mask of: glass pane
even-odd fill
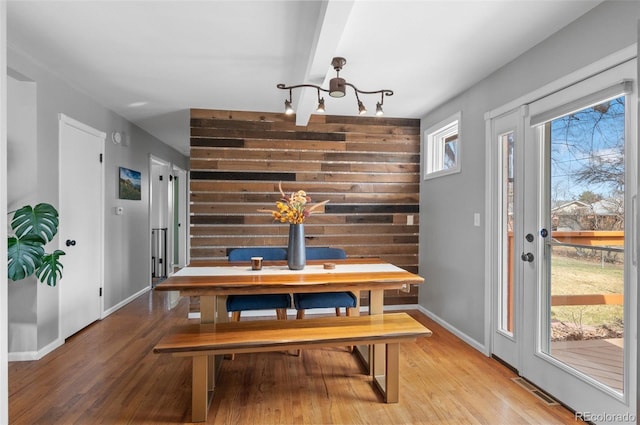
[[[624,144],[625,98],[620,97],[557,119],[546,125],[550,138],[550,158],[549,201],[551,230],[550,237],[546,238],[547,272],[551,300],[548,318],[548,339],[545,351],[560,361],[618,391],[623,392],[623,351],[624,248]]]
[[[458,148],[458,142],[457,135],[453,135],[455,136],[450,137],[445,140],[444,147],[443,169],[450,169],[456,166],[457,162],[458,154],[457,156]]]
[[[499,142],[502,150],[501,159],[501,176],[502,186],[501,207],[502,215],[501,224],[502,246],[501,277],[500,302],[500,329],[510,335],[513,335],[513,308],[514,298],[513,294],[514,282],[514,242],[513,238],[514,218],[514,132],[509,132],[499,136]]]

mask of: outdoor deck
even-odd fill
[[[600,339],[576,341],[564,341],[552,342],[551,347],[553,356],[559,360],[613,388],[614,389],[623,392],[623,365],[624,361],[623,350],[623,338],[612,338],[610,339]]]

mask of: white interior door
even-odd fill
[[[103,165],[101,159],[104,148],[105,134],[70,118],[60,114],[59,129],[59,233],[60,248],[67,254],[61,259],[64,265],[63,276],[60,282],[60,315],[61,337],[65,339],[101,317],[101,302],[103,275]]]
[[[586,80],[532,103],[525,118],[524,187],[522,218],[523,234],[532,236],[531,242],[525,244],[518,267],[523,278],[523,327],[520,374],[577,412],[577,417],[593,423],[635,423],[636,389],[637,268],[636,227],[637,163],[636,104],[635,81],[636,69],[634,60]]]

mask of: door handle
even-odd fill
[[[76,245],[76,241],[74,240],[67,239],[66,241],[66,245],[67,247],[71,246],[75,246]]]
[[[531,262],[535,261],[534,260],[534,255],[531,253],[530,252],[526,253],[523,252],[521,256],[522,261]]]

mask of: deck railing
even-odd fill
[[[547,243],[555,247],[568,247],[590,249],[601,251],[601,261],[604,262],[604,253],[619,252],[624,252],[624,231],[554,231],[552,234],[552,240]],[[582,305],[622,305],[624,300],[623,294],[583,294],[579,295],[552,295],[551,300],[551,306]]]
[[[545,242],[552,246],[559,246],[597,250],[603,253],[608,252],[624,252],[624,231],[553,231],[551,240]],[[582,294],[578,295],[552,295],[551,300],[551,306],[596,305],[622,305],[624,301],[623,294]],[[508,268],[507,272],[508,288],[508,305],[512,306],[513,282],[513,258],[520,258],[513,251],[513,234],[509,231],[508,240]],[[507,311],[507,320],[511,331],[513,324],[513,319],[511,307]],[[600,259],[604,264],[604,254]]]

